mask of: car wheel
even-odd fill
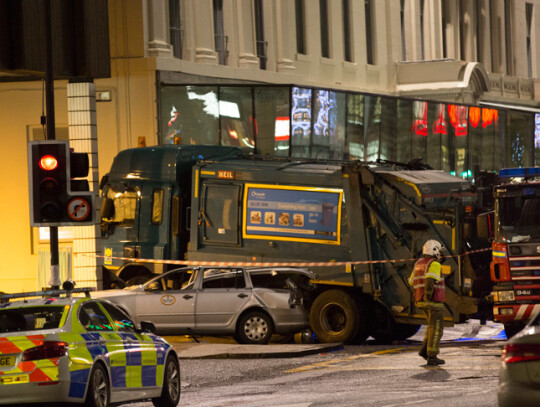
[[[179,404],[181,390],[180,369],[178,359],[176,356],[170,355],[167,358],[165,366],[165,374],[161,396],[157,398],[152,398],[152,403],[157,407],[175,407]]]
[[[349,294],[341,290],[329,290],[320,294],[313,303],[310,313],[310,320],[311,328],[320,342],[327,343],[352,343],[356,338],[360,322],[358,306]]]
[[[245,344],[264,344],[268,343],[273,333],[273,324],[269,316],[264,313],[257,311],[251,312],[244,315],[239,321],[236,338],[237,338],[238,342]]]
[[[91,373],[89,385],[86,399],[85,406],[90,407],[105,407],[109,406],[110,400],[110,388],[107,373],[104,367],[99,363],[94,366],[94,367]]]

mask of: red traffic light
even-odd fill
[[[58,166],[58,162],[56,158],[54,156],[50,155],[45,155],[43,156],[42,156],[39,162],[39,167],[44,170],[46,171],[50,171],[55,170]]]

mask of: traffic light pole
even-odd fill
[[[46,104],[46,132],[47,140],[55,140],[55,122],[54,99],[54,78],[53,65],[52,38],[51,0],[43,0],[44,12],[43,14],[44,20],[43,20],[45,32],[45,82]],[[50,244],[51,266],[51,277],[49,284],[52,289],[58,289],[60,285],[59,260],[58,226],[50,226]]]

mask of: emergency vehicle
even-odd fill
[[[165,340],[153,334],[153,323],[141,323],[142,329],[138,329],[124,312],[109,301],[89,298],[89,289],[71,289],[0,295],[0,405],[12,405],[34,403],[70,403],[104,407],[116,403],[151,398],[156,407],[173,407],[178,404],[180,396],[180,370],[177,353]],[[85,292],[85,297],[73,296]]]
[[[494,319],[504,324],[507,336],[509,337],[521,330],[532,316],[540,310],[540,167],[531,168],[513,168],[501,170],[499,174],[502,183],[494,188],[495,207],[494,212],[494,233],[492,247],[493,258],[490,267],[491,278],[495,283],[492,295],[494,302]]]

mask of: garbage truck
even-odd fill
[[[247,154],[236,147],[168,145],[130,149],[120,152],[100,184],[102,200],[101,217],[105,266],[111,278],[105,285],[119,280],[128,284],[138,284],[167,269],[191,262],[218,262],[224,264],[294,266],[307,267],[317,275],[309,296],[304,299],[312,330],[320,342],[361,343],[370,336],[380,341],[400,340],[413,336],[426,321],[422,311],[416,308],[407,279],[417,258],[421,257],[423,242],[434,238],[445,246],[443,268],[446,281],[445,325],[462,322],[477,311],[478,297],[475,281],[484,281],[489,270],[475,259],[476,253],[484,251],[488,243],[476,236],[475,192],[470,182],[438,170],[433,170],[417,161],[406,164],[384,161],[374,163],[270,157]]]
[[[527,321],[540,310],[540,167],[530,168],[509,168],[503,169],[498,173],[500,182],[494,189],[494,197],[495,201],[493,221],[494,227],[494,233],[492,237],[492,259],[490,267],[491,280],[495,283],[492,294],[494,319],[504,324],[507,337],[512,336],[524,327]]]

